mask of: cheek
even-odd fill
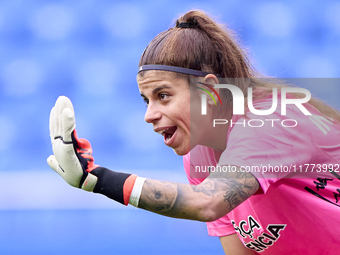
[[[201,115],[201,110],[202,106],[201,99],[199,96],[200,95],[193,95],[195,96],[191,96],[190,103],[190,112],[191,116],[196,116]]]
[[[190,109],[186,108],[182,108],[182,111],[179,112],[179,115],[180,117],[183,121],[184,122],[187,124],[190,124]]]
[[[172,119],[172,120],[176,122],[176,125],[185,130],[187,130],[190,126],[190,111],[179,107],[176,110],[176,112],[173,112]]]

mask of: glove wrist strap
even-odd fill
[[[128,204],[132,189],[137,176],[135,175],[112,171],[106,168],[102,167],[98,167],[94,169],[89,173],[97,176],[98,180],[93,190],[94,193],[99,193],[104,195],[116,201],[125,205]]]

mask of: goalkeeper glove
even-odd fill
[[[97,193],[100,193],[125,205],[129,203],[130,196],[136,180],[137,176],[124,173],[116,172],[107,169],[94,164],[94,159],[92,155],[92,149],[90,143],[84,139],[78,139],[75,128],[75,121],[74,110],[71,102],[66,96],[62,96],[57,99],[56,105],[52,108],[50,116],[50,136],[54,155],[51,155],[47,160],[50,167],[56,172],[68,183],[72,186]],[[140,187],[138,199],[141,191]],[[143,183],[145,179],[141,178]]]

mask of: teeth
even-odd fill
[[[169,129],[170,128],[168,128],[161,130],[158,131],[156,132],[162,135],[165,135],[163,133]]]

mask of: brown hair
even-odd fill
[[[231,29],[216,22],[201,10],[190,11],[178,18],[175,26],[159,34],[152,40],[144,51],[139,62],[139,66],[151,64],[162,65],[168,65],[198,70],[218,74],[219,76],[234,80],[234,84],[240,87],[244,94],[247,95],[247,87],[251,86],[255,89],[261,89],[262,93],[256,93],[252,96],[254,101],[269,95],[274,87],[280,88],[289,86],[281,82],[274,81],[274,79],[255,79],[260,77],[265,78],[253,66],[250,61],[244,48],[241,47],[237,40],[236,34]],[[315,107],[321,114],[340,123],[340,112],[324,103],[318,99],[312,98],[308,103]],[[232,104],[232,98],[231,94],[228,90],[224,90],[220,94],[229,109]],[[190,76],[181,74],[175,74],[189,80]],[[186,23],[186,29],[180,26],[181,23]],[[305,96],[300,94],[293,94],[297,97]],[[144,71],[138,74],[143,75]]]
[[[145,50],[140,60],[139,65],[154,64],[169,65],[215,73],[223,77],[236,78],[249,78],[254,76],[254,72],[243,49],[239,45],[236,41],[236,37],[232,30],[223,27],[215,22],[202,11],[190,11],[179,18],[176,22],[176,26],[159,34],[153,39]],[[178,27],[181,22],[187,22],[192,28],[182,28]]]

